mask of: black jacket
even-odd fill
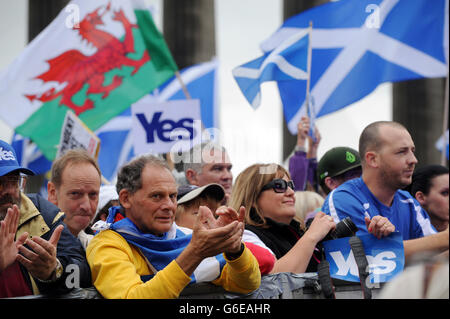
[[[62,277],[54,283],[45,283],[33,278],[21,264],[21,266],[26,279],[32,289],[34,294],[62,294],[67,293],[74,288],[87,287],[91,287],[92,285],[90,268],[87,262],[85,252],[79,240],[75,238],[63,222],[64,216],[58,207],[51,203],[41,196],[36,194],[22,195],[22,199],[20,208],[21,214],[17,234],[17,238],[22,233],[26,231],[31,236],[39,236],[48,241],[58,225],[64,225],[64,229],[58,242],[57,249],[57,256],[63,267],[64,271]]]
[[[279,223],[271,219],[266,217],[267,227],[250,225],[246,225],[245,228],[255,233],[268,248],[270,248],[278,260],[285,255],[297,242],[303,235],[304,231],[300,228],[300,224],[293,219],[290,224]],[[318,263],[314,257],[311,257],[309,264],[305,272],[316,272]]]

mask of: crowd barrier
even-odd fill
[[[228,292],[221,287],[208,283],[199,283],[187,286],[182,292],[179,297],[181,299],[325,299],[317,273],[305,273],[301,274],[285,273],[279,273],[262,276],[260,288],[246,295]],[[333,281],[335,289],[335,295],[336,299],[362,299],[363,295],[360,283],[354,283],[339,281]],[[101,299],[102,297],[93,286],[90,288],[80,288],[74,289],[71,293],[59,296],[40,295],[21,297],[23,299],[55,298],[64,299]],[[383,285],[372,288],[372,298],[376,299]]]

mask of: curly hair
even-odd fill
[[[123,166],[120,170],[117,177],[116,189],[118,194],[122,189],[126,189],[132,194],[142,188],[142,171],[146,165],[152,165],[161,168],[165,168],[170,171],[168,164],[163,160],[155,156],[151,155],[143,155],[134,159],[128,163]]]

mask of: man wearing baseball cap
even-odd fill
[[[359,152],[349,147],[334,147],[325,153],[321,158],[318,164],[317,171],[318,179],[323,191],[327,194],[348,180],[355,178],[360,177],[362,173],[361,166],[361,161]]]
[[[175,217],[175,221],[179,227],[180,226],[192,229],[195,223],[197,216],[198,210],[200,206],[207,206],[212,211],[213,215],[225,196],[225,190],[220,184],[212,183],[201,187],[193,185],[183,185],[178,188],[177,201],[177,208]]]
[[[26,181],[26,175],[35,175],[32,171],[19,165],[13,147],[0,139],[0,283],[0,298],[7,297],[15,297],[36,294],[62,294],[77,286],[86,287],[92,286],[90,272],[81,244],[69,231],[63,222],[62,215],[58,208],[39,195],[26,195],[22,192]],[[73,271],[66,271],[69,264]]]

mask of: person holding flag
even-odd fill
[[[294,152],[289,158],[289,171],[294,182],[295,187],[295,191],[313,190],[318,191],[318,184],[316,176],[317,166],[317,150],[321,140],[321,136],[316,126],[315,130],[314,139],[310,136],[311,127],[310,126],[310,121],[308,117],[304,116],[298,124],[297,129],[297,143],[295,147]],[[305,148],[306,140],[308,140],[308,149]]]

